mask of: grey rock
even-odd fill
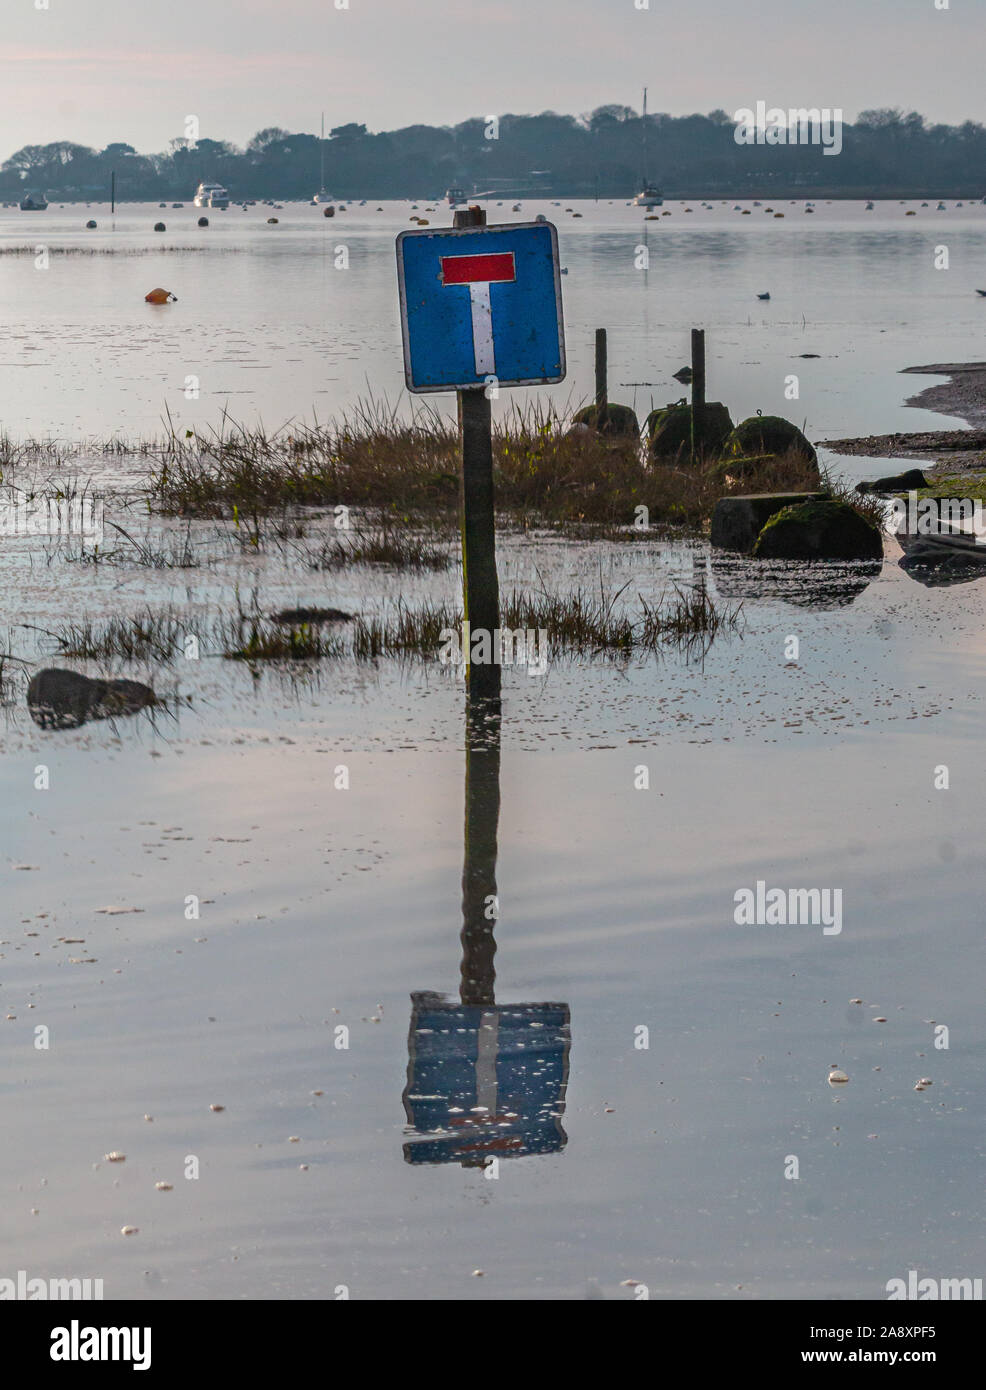
[[[135,713],[142,708],[156,704],[155,694],[149,686],[129,679],[95,679],[67,669],[47,668],[36,673],[28,686],[27,701],[32,718],[42,728],[75,728],[88,721],[106,719]]]
[[[927,487],[930,485],[920,469],[912,469],[900,474],[858,483],[855,490],[860,493],[898,492]]]

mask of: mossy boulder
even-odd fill
[[[574,424],[583,424],[604,436],[622,438],[639,437],[640,429],[636,413],[629,407],[610,402],[600,409],[595,404],[578,410],[574,417]]]
[[[882,536],[879,528],[843,501],[816,499],[786,508],[778,512],[764,525],[753,548],[753,556],[762,559],[813,560],[872,560],[882,557]]]
[[[692,442],[692,406],[684,401],[667,405],[650,413],[645,423],[651,457],[657,461],[672,462],[690,458]],[[705,406],[699,448],[704,455],[717,455],[733,430],[733,422],[725,405],[719,402],[707,402]]]
[[[715,548],[750,554],[767,522],[776,514],[800,504],[828,496],[824,493],[808,492],[777,492],[728,496],[719,499],[712,513],[710,541]]]
[[[754,455],[771,454],[780,456],[792,454],[801,456],[817,466],[817,454],[811,443],[797,426],[781,417],[756,415],[743,421],[733,429],[725,443],[724,452],[727,456],[738,458]]]

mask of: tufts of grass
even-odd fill
[[[401,599],[392,618],[355,618],[351,635],[351,652],[357,661],[373,660],[384,656],[436,658],[442,643],[442,631],[461,628],[461,613],[448,605],[429,603],[413,610]]]
[[[389,519],[385,519],[377,529],[357,529],[350,539],[343,540],[337,537],[324,541],[318,551],[308,555],[308,567],[315,570],[334,570],[350,565],[374,565],[413,571],[440,571],[448,568],[452,559],[450,550],[431,543],[416,529],[399,528]]]
[[[198,568],[203,562],[193,544],[189,527],[183,536],[168,536],[159,540],[148,535],[139,540],[113,521],[108,523],[129,544],[110,548],[96,543],[90,546],[81,542],[77,551],[65,550],[65,559],[70,562],[95,566],[102,564],[121,566],[147,567],[154,569],[185,569]]]
[[[545,630],[548,635],[549,650],[554,656],[563,653],[580,655],[598,653],[629,655],[634,647],[634,624],[632,618],[618,605],[628,585],[608,596],[601,582],[598,592],[581,589],[562,594],[542,588],[533,594],[511,593],[502,605],[501,626],[505,628]]]
[[[363,662],[385,658],[438,660],[448,632],[462,633],[462,611],[447,602],[428,602],[413,608],[401,598],[391,614],[366,618],[328,609],[292,609],[268,616],[259,611],[255,594],[252,609],[217,618],[209,627],[202,619],[168,610],[156,613],[149,608],[132,615],[96,620],[85,617],[52,630],[23,625],[48,637],[59,656],[103,662],[115,660],[173,666],[191,635],[215,654],[246,663],[312,662],[324,659],[347,659]],[[500,628],[545,631],[551,657],[603,655],[623,659],[671,644],[688,649],[697,641],[707,644],[722,630],[738,628],[741,609],[718,610],[704,589],[686,592],[674,588],[669,600],[652,606],[640,596],[636,610],[623,601],[628,585],[609,594],[601,578],[598,591],[580,588],[572,592],[551,592],[544,586],[530,594],[513,591],[502,603]],[[8,658],[0,658],[0,683],[5,675]]]
[[[641,597],[642,615],[635,634],[642,648],[653,650],[662,645],[675,645],[689,651],[698,644],[704,651],[721,631],[739,631],[742,618],[742,605],[723,609],[717,608],[704,586],[684,591],[673,585],[674,598],[668,605],[651,607]]]
[[[226,659],[251,662],[313,661],[328,657],[339,657],[345,654],[345,642],[333,634],[323,634],[318,624],[301,623],[287,626],[255,616],[246,618],[241,614],[228,631],[227,641],[232,642],[222,651]]]
[[[262,425],[250,430],[231,423],[225,415],[217,431],[204,436],[170,430],[159,450],[159,465],[151,480],[151,503],[166,514],[256,521],[273,510],[286,507],[338,505],[396,507],[403,511],[426,511],[454,506],[458,493],[458,434],[451,423],[427,412],[406,424],[373,403],[357,405],[351,416],[336,426],[296,425],[268,433]]]
[[[691,647],[696,641],[707,643],[723,630],[738,630],[742,608],[718,609],[704,588],[685,591],[673,584],[670,599],[652,605],[638,595],[639,608],[632,612],[621,601],[630,583],[608,594],[601,576],[598,590],[581,589],[562,594],[549,592],[544,586],[530,595],[515,592],[507,597],[501,616],[501,624],[512,629],[538,629],[547,632],[550,653],[555,656],[562,654],[624,656],[655,650],[663,646]]]
[[[172,664],[182,652],[184,639],[190,630],[189,619],[169,611],[157,613],[148,607],[135,615],[111,618],[99,621],[85,617],[77,621],[64,623],[56,630],[42,629],[29,624],[20,624],[46,635],[54,644],[53,652],[66,657],[104,661],[115,658],[127,661]]]

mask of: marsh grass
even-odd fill
[[[18,690],[21,685],[26,683],[25,676],[29,664],[7,652],[0,652],[0,707],[9,708],[16,703]]]
[[[449,544],[442,546],[434,543],[434,530],[428,535],[384,516],[379,526],[357,527],[345,540],[336,535],[324,541],[318,550],[307,554],[306,563],[312,570],[335,570],[351,565],[372,565],[411,571],[440,571],[448,568],[453,561]]]
[[[327,611],[297,609],[270,616],[260,611],[256,593],[251,607],[215,618],[146,609],[132,615],[96,620],[85,617],[52,630],[20,624],[49,638],[58,656],[103,662],[116,661],[172,666],[183,653],[186,640],[194,635],[203,654],[250,663],[337,660],[374,661],[382,658],[438,660],[450,632],[461,635],[462,613],[456,604],[430,601],[413,607],[400,598],[392,612],[380,616],[326,617]],[[530,593],[513,591],[502,600],[501,628],[545,631],[551,656],[603,656],[620,660],[673,645],[688,650],[698,641],[708,643],[721,632],[740,628],[741,607],[719,609],[703,589],[685,591],[672,585],[671,593],[654,605],[638,595],[635,609],[623,601],[629,585],[610,592],[600,577],[600,586],[559,593],[542,586]]]
[[[90,545],[80,543],[78,550],[65,549],[64,557],[67,561],[84,565],[98,566],[102,564],[124,567],[144,567],[158,570],[169,569],[192,569],[215,561],[211,558],[204,559],[199,549],[193,544],[189,525],[184,535],[169,535],[165,537],[147,535],[138,539],[115,522],[106,522],[122,536],[127,544],[111,547],[97,543]]]
[[[354,621],[351,634],[351,651],[356,660],[365,661],[387,656],[437,658],[443,642],[443,633],[461,627],[461,613],[449,605],[442,603],[427,603],[414,610],[400,599],[393,617],[363,619],[359,616]]]
[[[455,516],[459,499],[459,437],[456,422],[432,407],[415,407],[408,419],[387,403],[371,399],[360,401],[344,419],[332,423],[248,429],[224,419],[211,435],[181,434],[171,427],[156,452],[159,461],[151,480],[151,505],[165,514],[204,517],[231,517],[259,531],[264,517],[284,507],[342,506],[377,509],[404,520],[390,524],[391,538],[402,523],[410,530],[424,518]],[[504,523],[631,528],[642,514],[651,526],[702,528],[718,499],[732,492],[813,490],[820,485],[814,468],[796,455],[745,464],[743,477],[733,477],[719,458],[700,459],[694,466],[650,463],[641,440],[607,438],[590,431],[572,431],[569,417],[535,400],[493,423],[494,477],[499,520]],[[346,563],[341,546],[326,551],[326,564]],[[387,538],[394,559],[379,562],[401,564],[400,547]],[[373,564],[373,547],[367,547],[363,558]]]
[[[332,657],[340,658],[346,654],[346,642],[333,633],[324,634],[318,624],[301,623],[287,626],[259,617],[245,618],[241,616],[219,629],[224,646],[223,655],[226,659],[248,662],[312,661]]]
[[[66,657],[99,661],[119,659],[124,661],[170,665],[182,654],[184,638],[195,629],[190,619],[171,610],[156,612],[148,607],[136,614],[99,620],[86,617],[61,624],[57,630],[45,629],[32,624],[19,625],[48,637],[54,645],[51,653]]]
[[[0,469],[13,468],[33,464],[59,468],[82,459],[125,457],[156,457],[161,451],[160,441],[152,440],[129,439],[118,436],[97,437],[91,436],[72,441],[31,437],[17,442],[5,430],[0,432]]]
[[[669,594],[653,605],[638,594],[636,610],[630,610],[622,601],[631,581],[611,593],[607,590],[600,570],[598,589],[581,588],[561,594],[542,587],[529,594],[515,592],[507,596],[501,616],[501,624],[512,629],[539,629],[547,632],[550,654],[626,656],[672,646],[689,649],[696,643],[710,643],[722,630],[739,631],[743,606],[718,608],[703,586],[686,590],[673,583]]]

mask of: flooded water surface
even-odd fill
[[[703,590],[736,621],[710,642],[617,659],[553,654],[543,670],[505,668],[501,712],[467,711],[462,673],[433,661],[341,658],[267,668],[223,659],[209,635],[219,614],[313,604],[384,618],[405,603],[458,603],[459,565],[424,572],[307,566],[303,538],[253,550],[230,524],[157,520],[132,501],[150,464],[82,452],[69,471],[105,499],[103,562],[73,542],[9,535],[0,548],[5,651],[0,793],[5,811],[0,959],[2,1272],[103,1278],[106,1298],[637,1298],[882,1298],[894,1277],[981,1275],[984,1054],[980,739],[986,667],[982,581],[930,588],[905,573],[891,538],[881,566],[808,569],[721,557],[700,540],[567,540],[534,530],[499,536],[500,588],[603,592],[626,606]],[[107,208],[53,210],[27,232],[24,213],[0,218],[0,266],[7,317],[2,425],[12,439],[154,435],[167,408],[179,429],[217,424],[223,407],[247,423],[334,416],[368,393],[398,401],[402,378],[392,241],[409,208],[351,207],[330,222],[297,207],[216,213],[201,234],[191,209]],[[813,439],[943,424],[902,401],[923,383],[895,373],[916,362],[983,357],[971,283],[986,240],[986,207],[927,210],[784,205],[785,221],[699,203],[654,223],[619,205],[524,206],[559,222],[571,377],[549,393],[559,406],[590,395],[592,329],[609,326],[612,396],[644,409],[674,398],[692,324],[708,328],[710,391],[739,419],[759,408],[797,418]],[[58,633],[145,609],[170,613],[203,640],[160,661],[65,659]],[[130,712],[76,705],[44,720],[27,704],[26,679],[43,666],[151,684],[162,702]],[[113,520],[144,546],[193,546],[200,563],[184,569],[129,561]],[[932,250],[948,223],[953,270],[935,274]],[[161,311],[142,302],[157,283],[179,296]],[[886,471],[886,461],[851,459],[852,478]],[[797,409],[783,397],[790,372],[802,376]],[[54,255],[60,245],[117,254]]]

